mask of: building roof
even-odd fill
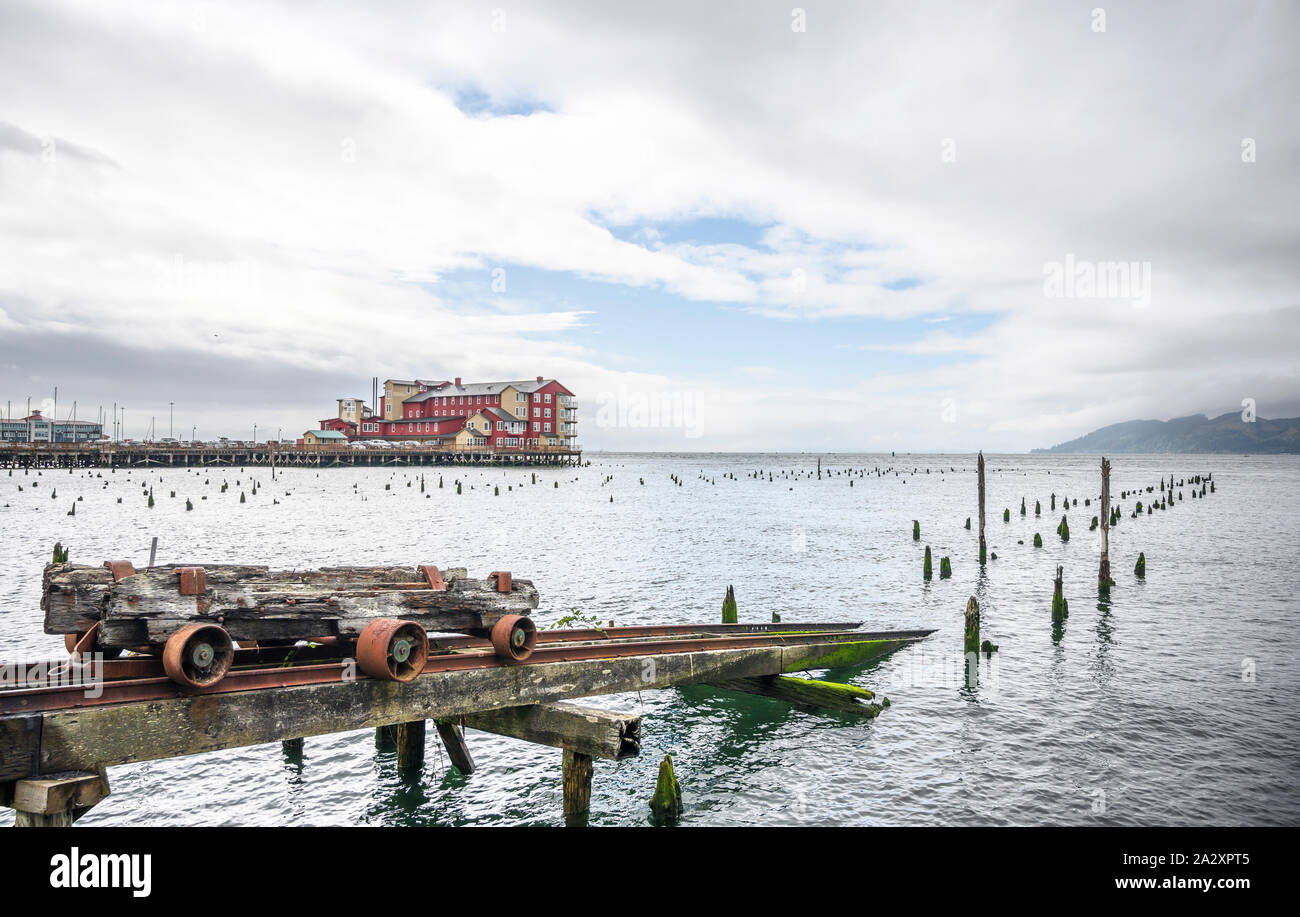
[[[356,422],[336,417],[331,418],[326,418],[319,421],[321,423],[332,423],[343,424],[351,427],[355,427],[357,426]]]
[[[434,397],[458,396],[498,395],[508,386],[525,393],[531,393],[557,380],[551,379],[533,380],[523,381],[492,382],[457,385],[451,382],[445,382],[430,386],[429,390],[404,399],[404,403],[424,401]]]
[[[347,439],[346,435],[340,431],[336,430],[309,430],[304,433],[304,437],[309,434],[321,439]]]
[[[497,419],[512,423],[526,424],[528,420],[519,418],[497,407],[487,407],[479,413],[486,413],[493,416]]]

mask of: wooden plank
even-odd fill
[[[429,673],[407,684],[362,678],[357,681],[188,697],[44,713],[39,766],[44,771],[91,770],[98,766],[166,758],[316,735],[370,728],[418,719],[452,718],[485,710],[549,701],[650,689],[818,667],[818,660],[845,653],[845,644],[796,644],[513,666]],[[903,641],[863,641],[873,653],[883,644],[897,645]]]
[[[39,748],[42,729],[42,716],[38,714],[21,714],[0,717],[0,781],[14,780],[39,773]]]
[[[587,756],[616,761],[639,754],[641,719],[638,715],[616,713],[568,703],[543,703],[526,706],[502,708],[465,715],[464,725],[471,728],[576,752]]]

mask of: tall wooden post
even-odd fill
[[[1099,569],[1099,586],[1104,589],[1108,589],[1113,583],[1110,573],[1110,566],[1108,552],[1108,536],[1111,515],[1109,482],[1110,472],[1110,462],[1104,456],[1101,461],[1102,484],[1101,501],[1101,509],[1099,515],[1101,531],[1101,555]]]
[[[563,752],[562,772],[564,813],[567,825],[579,826],[585,824],[590,808],[590,800],[593,771],[593,757],[566,748]]]
[[[985,519],[985,463],[981,450],[977,461],[978,483],[978,507],[979,529],[979,563],[984,564],[986,560]]]

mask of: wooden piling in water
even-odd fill
[[[729,584],[722,608],[722,624],[733,624],[738,623],[738,611],[734,593],[734,587]]]
[[[978,653],[980,649],[980,612],[977,599],[971,595],[966,608],[964,622],[964,654]]]
[[[396,741],[397,763],[399,771],[405,772],[418,771],[423,767],[426,741],[426,721],[421,719],[399,723],[396,728]]]
[[[681,813],[682,803],[680,785],[675,776],[672,755],[665,755],[660,765],[657,777],[655,793],[650,802],[650,806],[656,822],[662,824],[674,824]]]
[[[590,801],[593,772],[593,758],[589,755],[566,748],[563,752],[562,765],[563,807],[566,823],[570,825],[585,825],[590,808]]]
[[[1101,553],[1098,576],[1099,588],[1108,589],[1114,584],[1110,574],[1110,565],[1108,551],[1108,536],[1112,518],[1110,503],[1110,462],[1104,456],[1101,460],[1102,485],[1101,494],[1101,506],[1099,514],[1101,531]]]
[[[983,565],[986,561],[985,516],[985,460],[980,450],[977,461],[978,491],[979,552],[979,563]]]

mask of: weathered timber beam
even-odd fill
[[[108,795],[107,779],[98,773],[66,773],[15,781],[10,806],[16,810],[35,814],[48,815],[69,811],[74,808],[89,808]]]
[[[77,770],[207,752],[302,737],[369,728],[424,718],[452,718],[485,710],[567,699],[825,667],[822,660],[841,658],[848,648],[858,646],[856,654],[879,655],[912,640],[799,644],[509,666],[428,673],[407,684],[362,678],[356,681],[196,696],[43,713],[39,766],[42,772]]]
[[[466,715],[462,720],[466,727],[572,751],[588,756],[616,761],[639,754],[641,719],[638,715],[613,713],[589,707],[566,703],[542,703],[525,706],[500,708]]]
[[[871,718],[880,712],[880,705],[873,702],[874,692],[856,686],[788,676],[758,676],[715,682],[711,686],[727,690],[775,698],[805,709],[826,710]]]

